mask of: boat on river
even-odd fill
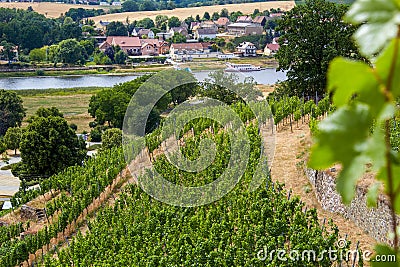
[[[245,72],[260,71],[264,69],[265,68],[258,67],[260,66],[255,66],[251,64],[239,64],[227,63],[227,67],[225,70],[225,72]]]

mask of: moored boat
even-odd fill
[[[259,71],[264,69],[258,66],[255,66],[251,64],[239,64],[227,63],[227,68],[224,70],[227,72],[244,72]]]

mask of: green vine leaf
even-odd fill
[[[360,24],[368,21],[368,23],[362,25],[355,33],[354,37],[360,46],[360,50],[365,56],[369,57],[381,50],[389,40],[395,37],[397,33],[397,27],[400,23],[400,1],[396,0],[361,0],[354,2],[345,17],[346,21],[356,24]]]
[[[354,94],[364,91],[373,91],[377,86],[377,81],[373,73],[372,68],[363,62],[338,57],[332,61],[328,70],[328,91],[334,91],[333,101],[335,105],[339,107],[344,105],[348,103],[350,99]]]
[[[342,196],[344,202],[349,203],[354,195],[354,186],[358,178],[362,176],[365,170],[365,166],[370,160],[366,151],[368,147],[369,130],[372,125],[372,119],[367,105],[360,103],[356,103],[352,106],[347,106],[340,108],[334,113],[319,124],[319,131],[316,137],[316,141],[313,147],[309,162],[309,166],[316,169],[325,169],[338,162],[342,162],[343,169],[339,175],[337,182],[337,187]]]

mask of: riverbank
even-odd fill
[[[152,73],[172,68],[174,66],[162,64],[149,64],[147,65],[143,64],[138,66],[121,66],[117,65],[103,66],[78,67],[64,68],[42,68],[40,67],[25,69],[14,70],[10,71],[0,70],[0,78],[29,77],[49,77],[72,76],[95,75],[128,75]],[[193,59],[193,61],[179,63],[180,67],[185,68],[189,68],[193,71],[200,71],[224,69],[226,66],[226,62],[229,62],[237,64],[250,64],[264,68],[278,68],[278,63],[274,58],[258,57],[252,58],[238,58],[227,60],[220,60],[216,58],[209,58]]]

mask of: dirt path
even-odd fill
[[[276,140],[275,155],[272,166],[272,179],[285,184],[285,187],[292,190],[293,194],[299,196],[301,200],[305,203],[307,208],[316,208],[318,211],[318,215],[321,221],[331,219],[339,227],[340,233],[343,237],[346,233],[352,244],[350,248],[355,249],[356,244],[359,240],[361,249],[373,251],[373,248],[377,241],[371,237],[363,230],[351,221],[344,218],[339,214],[332,213],[322,209],[314,193],[313,188],[303,170],[305,160],[307,156],[306,152],[311,145],[311,139],[308,125],[299,123],[299,127],[294,124],[292,134],[289,126],[280,127],[279,131],[276,134]]]

